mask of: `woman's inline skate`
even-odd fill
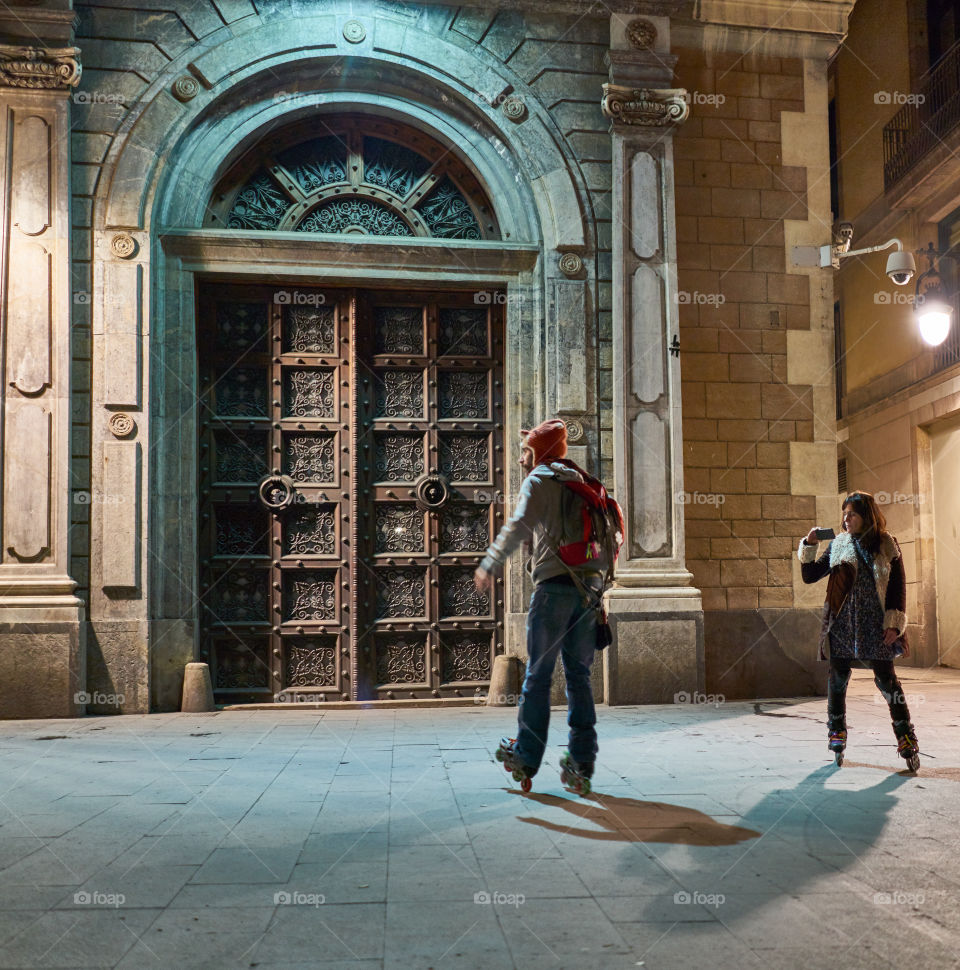
[[[908,722],[894,722],[894,729],[898,742],[897,754],[906,760],[907,768],[915,774],[919,769],[920,763],[918,742],[913,725]]]
[[[837,767],[842,766],[844,759],[844,753],[847,741],[847,733],[845,721],[840,719],[831,723],[828,729],[828,749],[834,756]]]

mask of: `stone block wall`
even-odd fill
[[[680,49],[676,83],[691,92],[691,114],[675,137],[678,272],[683,409],[686,561],[704,597],[707,688],[731,697],[781,693],[785,680],[798,684],[795,693],[818,689],[812,645],[806,652],[787,642],[768,649],[784,611],[795,607],[794,549],[818,517],[817,493],[805,491],[802,465],[808,456],[797,446],[831,439],[834,428],[819,388],[805,382],[790,356],[804,352],[791,344],[791,335],[825,326],[823,300],[811,307],[811,276],[789,272],[787,257],[796,225],[816,218],[808,202],[808,166],[786,163],[788,134],[781,116],[799,117],[807,109],[803,59]],[[804,639],[812,633],[805,624],[789,625]],[[795,676],[798,654],[810,675]],[[767,651],[769,667],[753,654]],[[833,378],[829,366],[820,384]]]

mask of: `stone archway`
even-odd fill
[[[316,283],[335,265],[339,283],[364,284],[372,278],[416,285],[432,282],[491,290],[503,287],[507,356],[504,378],[509,405],[503,422],[505,435],[545,409],[557,356],[545,348],[558,339],[558,320],[573,321],[573,346],[584,366],[592,344],[591,301],[584,295],[594,268],[578,259],[578,279],[570,279],[557,262],[557,248],[586,253],[584,207],[577,199],[577,163],[557,149],[562,143],[543,118],[532,115],[525,129],[482,109],[463,84],[445,76],[442,91],[419,63],[416,70],[392,64],[389,96],[369,63],[357,58],[338,78],[338,96],[315,90],[281,102],[274,92],[286,79],[281,71],[235,70],[184,118],[154,129],[137,127],[109,158],[111,175],[97,203],[98,233],[106,246],[115,234],[109,226],[137,221],[128,232],[136,251],[126,261],[112,260],[103,269],[103,293],[95,293],[95,311],[111,330],[106,306],[125,305],[129,314],[124,333],[104,334],[99,361],[109,342],[114,356],[136,357],[137,337],[150,319],[149,364],[134,403],[133,380],[127,368],[128,393],[99,402],[108,409],[141,407],[150,399],[153,417],[139,420],[139,445],[152,457],[139,483],[110,481],[111,469],[94,462],[93,478],[102,487],[135,489],[130,501],[149,527],[136,559],[140,575],[125,578],[128,594],[90,592],[112,613],[138,614],[125,622],[124,640],[149,673],[153,708],[176,707],[179,671],[197,650],[197,574],[189,551],[195,547],[195,461],[185,446],[197,431],[190,398],[197,380],[190,350],[197,273]],[[276,126],[348,109],[354,114],[413,125],[441,144],[458,147],[471,175],[490,192],[502,241],[444,240],[442,249],[425,242],[399,260],[396,247],[353,238],[347,250],[325,238],[311,243],[309,258],[283,230],[267,241],[260,233],[240,244],[223,232],[204,227],[208,194],[242,154]],[[286,66],[304,87],[320,65],[297,49]],[[508,630],[523,623],[518,577],[507,594]],[[540,362],[533,379],[519,380],[520,359]],[[575,374],[566,379],[573,396],[583,398],[587,384]],[[144,589],[150,605],[146,614],[131,604]],[[100,558],[95,524],[92,557]],[[136,192],[137,172],[147,176]]]

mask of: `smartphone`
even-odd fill
[[[831,528],[818,528],[816,531],[816,537],[818,541],[834,539],[836,535],[834,530]]]

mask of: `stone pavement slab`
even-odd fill
[[[492,757],[499,736],[514,733],[515,710],[486,708],[244,711],[0,723],[0,968],[260,968],[264,970],[319,968],[597,968],[823,970],[960,967],[960,843],[956,827],[960,769],[960,671],[901,669],[924,754],[917,777],[901,769],[887,715],[868,673],[855,672],[849,695],[849,748],[843,769],[826,752],[823,698],[600,709],[600,754],[591,798],[578,798],[560,786],[557,761],[565,744],[564,712],[555,709],[547,759],[526,796]]]

